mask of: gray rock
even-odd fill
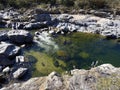
[[[62,14],[58,16],[57,19],[61,21],[66,21],[64,22],[68,21],[73,18],[71,15],[67,14]]]
[[[0,31],[0,41],[3,41],[8,40],[7,31],[3,30],[5,31]]]
[[[94,77],[90,78],[88,76],[84,75],[78,75],[80,74],[76,75],[75,75],[71,78],[70,79],[69,90],[92,90],[92,88],[90,88],[90,84],[93,83],[91,84],[96,83],[94,81]],[[91,79],[89,83],[87,79],[87,78]]]
[[[95,11],[93,14],[97,16],[107,18],[105,17],[110,17],[110,15],[108,13],[99,11]]]
[[[80,27],[77,25],[69,23],[59,23],[56,27],[63,31],[64,32],[72,32],[77,31]]]
[[[11,85],[8,87],[4,87],[1,89],[0,90],[45,90],[42,88],[43,89],[39,89],[39,85],[40,86],[44,83],[45,79],[43,78],[31,78],[31,79],[25,82],[21,83],[15,83]]]
[[[28,69],[26,68],[21,68],[17,69],[13,74],[13,77],[17,79],[18,79],[25,75]]]
[[[58,73],[54,72],[53,72],[48,76],[47,80],[45,90],[62,90],[63,82],[61,77]]]
[[[10,41],[14,43],[21,44],[31,43],[33,41],[33,37],[28,31],[22,30],[12,30],[7,33],[7,34]]]
[[[2,56],[5,55],[3,56],[10,58],[8,57],[13,57],[19,53],[20,49],[20,47],[14,45],[9,43],[2,42],[0,45],[0,56]]]
[[[7,68],[4,68],[2,72],[5,73],[9,73],[10,71],[10,67],[5,67]]]
[[[47,22],[36,22],[34,23],[30,23],[24,26],[23,28],[27,30],[32,30],[37,29],[44,28],[48,27]]]
[[[38,22],[51,21],[51,15],[49,14],[38,14],[34,16],[36,21]]]
[[[118,83],[119,83],[120,79],[120,68],[117,68],[109,64],[104,64],[102,65],[101,65],[97,67],[92,68],[89,70],[78,69],[72,70],[72,75],[64,75],[60,76],[58,73],[54,72],[53,72],[47,76],[42,77],[32,78],[29,80],[25,82],[21,83],[15,83],[2,88],[3,89],[0,89],[1,90],[99,90],[97,89],[104,90],[104,89],[107,90],[109,89],[112,90],[114,89],[115,90],[119,89],[119,87],[120,87]],[[110,74],[105,76],[106,75],[101,74],[101,71],[104,72],[110,72]],[[108,73],[104,73],[106,74]]]
[[[96,68],[97,72],[101,73],[99,74],[110,75],[114,73],[119,72],[119,70],[120,69],[116,68],[110,64],[104,64],[102,65],[101,65],[97,67]]]

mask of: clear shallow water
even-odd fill
[[[91,65],[92,62],[98,61],[98,65],[101,64],[106,63],[110,63],[114,65],[115,66],[119,67],[120,65],[120,44],[117,43],[113,40],[106,40],[102,37],[98,35],[93,34],[79,33],[72,33],[74,34],[64,35],[66,36],[60,35],[54,38],[54,42],[58,45],[59,49],[58,50],[54,50],[52,45],[50,49],[46,51],[45,49],[40,47],[40,46],[33,45],[30,49],[26,51],[26,56],[33,56],[36,61],[37,61],[34,65],[33,76],[46,75],[50,73],[52,71],[56,71],[61,73],[67,70],[69,70],[73,69],[73,65],[76,68],[83,68],[88,69]],[[30,57],[29,60],[31,59]]]

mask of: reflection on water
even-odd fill
[[[83,33],[72,33],[74,34],[64,35],[66,36],[60,35],[55,38],[54,39],[54,45],[56,42],[56,45],[60,48],[58,48],[54,50],[53,47],[49,47],[49,50],[47,50],[47,53],[41,45],[39,46],[34,45],[30,50],[30,52],[27,51],[28,54],[32,55],[38,60],[36,64],[35,63],[35,68],[37,68],[37,72],[39,72],[43,74],[47,74],[52,71],[62,72],[68,70],[75,68],[83,68],[87,69],[91,66],[92,62],[94,62],[98,61],[98,65],[101,64],[106,63],[110,63],[114,65],[115,66],[120,66],[120,45],[113,40],[105,40],[104,37],[102,37],[98,35],[89,34]],[[46,69],[49,70],[50,68],[50,71],[48,72],[42,71]],[[49,65],[45,67],[46,66],[41,67],[38,65],[44,65]],[[37,77],[39,74],[40,73],[37,73]],[[34,70],[33,74],[35,72]],[[45,60],[47,59],[48,61]],[[41,41],[40,42],[41,44]]]

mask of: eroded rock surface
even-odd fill
[[[43,77],[33,78],[27,81],[22,83],[17,83],[9,85],[11,86],[5,87],[1,89],[0,90],[99,90],[107,90],[109,88],[111,90],[114,88],[114,90],[118,90],[120,89],[120,85],[118,84],[120,80],[120,68],[117,68],[113,66],[110,64],[104,64],[97,67],[89,69],[91,70],[75,69],[71,71],[71,75],[59,75],[58,73],[54,72],[53,72],[46,77]],[[107,73],[108,71],[109,73],[109,74]],[[103,84],[107,83],[106,84],[106,85]],[[103,74],[104,71],[104,76]]]

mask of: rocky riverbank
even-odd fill
[[[120,36],[120,29],[119,31],[120,25],[120,16],[119,14],[115,16],[111,13],[106,11],[107,12],[99,11],[100,12],[93,10],[89,11],[89,13],[87,14],[81,12],[81,13],[75,15],[73,14],[51,14],[43,12],[39,9],[29,10],[24,13],[20,14],[22,13],[16,11],[12,9],[9,9],[5,11],[0,11],[0,19],[1,17],[0,26],[2,28],[10,28],[20,30],[18,29],[30,30],[28,31],[35,29],[42,29],[41,31],[45,29],[43,28],[49,28],[50,33],[56,33],[63,34],[76,31],[81,32],[96,33],[107,37],[114,38],[119,38]],[[52,29],[50,28],[48,27],[52,27]]]
[[[0,28],[3,28],[0,32],[0,63],[0,84],[4,86],[7,83],[18,80],[18,81],[25,76],[28,71],[30,71],[31,66],[31,62],[27,61],[24,56],[24,52],[23,48],[29,44],[36,43],[39,41],[41,46],[46,47],[43,43],[47,43],[49,45],[53,45],[57,50],[57,44],[55,47],[55,43],[51,41],[51,36],[55,36],[59,34],[68,34],[74,32],[78,32],[93,33],[102,35],[107,37],[108,38],[113,38],[115,39],[120,38],[120,17],[119,13],[115,16],[110,12],[104,11],[100,11],[98,12],[94,10],[89,11],[87,14],[82,11],[75,15],[73,14],[49,14],[48,12],[42,11],[39,9],[28,10],[22,13],[14,9],[8,9],[4,10],[0,10]],[[14,84],[9,87],[2,88],[2,90],[21,90],[26,90],[30,87],[31,90],[38,90],[40,87],[40,90],[45,90],[43,89],[52,90],[64,90],[68,89],[71,90],[78,90],[82,88],[85,90],[96,90],[92,88],[97,88],[96,83],[100,75],[100,78],[106,77],[111,78],[114,73],[113,68],[115,71],[115,75],[119,75],[118,71],[120,71],[119,68],[116,68],[110,65],[103,65],[92,69],[91,70],[73,70],[70,74],[74,76],[61,76],[54,72],[52,73],[47,77],[43,77],[32,79],[30,79],[30,81],[24,83],[20,83]],[[113,85],[109,88],[120,88],[119,86],[115,86]],[[92,75],[93,74],[98,74],[98,76]],[[78,80],[83,80],[80,82],[76,80]],[[77,74],[80,74],[80,75],[76,77]],[[34,86],[32,87],[31,85],[35,85],[35,88]],[[89,72],[90,71],[90,75],[89,77]],[[76,87],[76,83],[78,84]],[[34,31],[35,33],[31,32]],[[81,74],[82,72],[84,75]],[[5,29],[7,28],[8,30]],[[116,81],[116,76],[115,79]],[[66,80],[69,79],[68,81]],[[110,83],[112,82],[111,80]],[[80,83],[83,82],[85,83]]]
[[[68,74],[61,75],[56,72],[53,72],[48,75],[49,76],[42,77],[32,78],[29,80],[25,82],[21,83],[15,83],[9,86],[5,87],[1,89],[0,90],[109,90],[107,89],[114,90],[119,90],[120,88],[120,68],[117,68],[109,64],[104,64],[99,66],[89,69],[91,70],[77,69],[72,70],[69,72],[69,76]]]

